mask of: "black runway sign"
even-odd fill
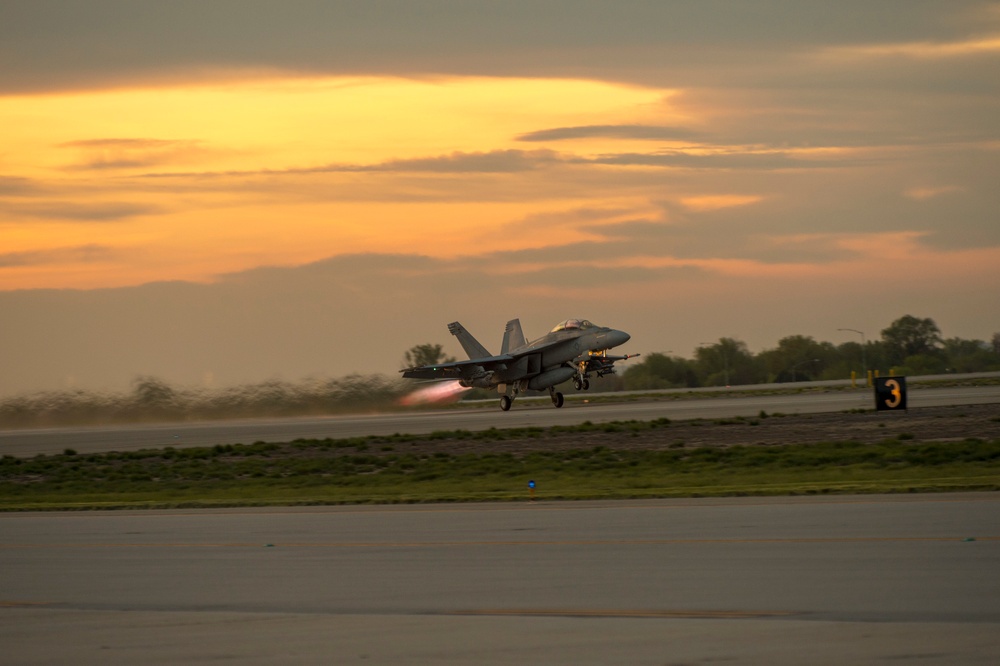
[[[907,410],[906,377],[889,377],[875,379],[875,396],[876,410],[880,411],[887,410]]]

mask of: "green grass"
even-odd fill
[[[444,439],[501,441],[512,438],[556,436],[565,428],[433,433],[427,437],[402,435],[338,440],[301,440],[284,444],[268,443],[83,455],[75,452],[24,459],[5,456],[0,460],[0,510],[66,509],[520,500],[528,499],[528,479],[536,480],[536,499],[577,499],[835,493],[912,492],[1000,489],[1000,440],[921,443],[905,432],[876,444],[841,442],[806,445],[713,447],[687,448],[679,441],[661,450],[627,451],[601,447],[564,451],[538,451],[517,455],[509,453],[421,453],[419,442]],[[669,421],[581,425],[583,431],[625,431],[664,427]]]

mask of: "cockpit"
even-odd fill
[[[552,329],[552,333],[564,330],[584,329],[595,328],[594,324],[588,320],[582,319],[569,319],[562,322]]]

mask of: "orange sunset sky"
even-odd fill
[[[489,347],[497,347],[506,320],[519,316],[530,338],[568,317],[585,317],[632,333],[626,352],[670,351],[686,357],[702,342],[735,336],[757,352],[794,333],[838,343],[853,339],[837,328],[860,328],[871,339],[902,314],[934,318],[946,337],[989,339],[1000,327],[1000,2],[628,2],[253,2],[40,1],[0,5],[0,395],[51,388],[124,388],[138,374],[194,386],[398,370],[406,348],[435,341],[461,356],[444,325],[459,319]]]

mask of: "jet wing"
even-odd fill
[[[513,356],[506,355],[492,356],[461,361],[409,368],[400,371],[404,378],[423,379],[474,379],[482,377],[491,372],[505,370],[510,362],[516,361]]]

